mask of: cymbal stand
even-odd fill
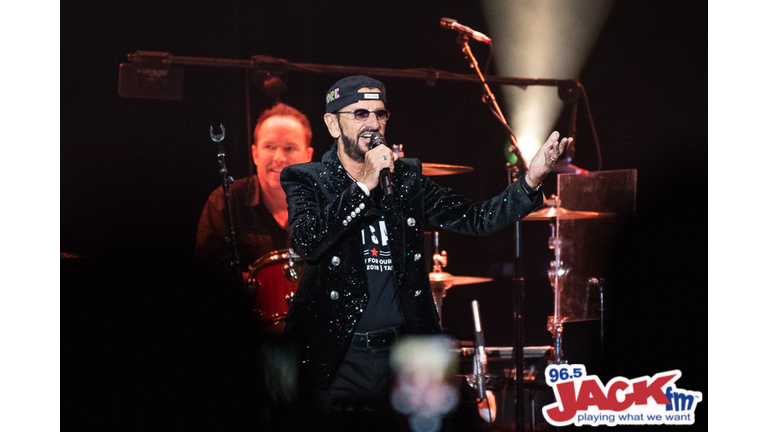
[[[551,235],[549,239],[549,248],[554,250],[555,260],[550,262],[550,268],[548,271],[549,280],[553,288],[554,296],[554,312],[552,317],[548,321],[548,330],[553,333],[554,355],[551,363],[556,364],[568,363],[563,358],[562,342],[563,324],[566,318],[561,316],[561,311],[560,304],[564,281],[571,269],[563,267],[563,262],[561,258],[562,240],[560,236],[559,212],[560,204],[560,199],[554,195],[550,198],[549,206],[556,208],[555,217],[550,218]]]
[[[520,229],[521,221],[517,220],[514,225],[515,238],[514,247],[514,265],[515,271],[513,287],[513,348],[515,363],[515,377],[514,384],[516,401],[515,410],[516,430],[523,430],[525,408],[523,403],[525,390],[524,385],[524,354],[524,331],[524,313],[525,281],[522,270],[521,249],[521,234]],[[521,173],[518,165],[506,164],[509,185],[518,180]],[[535,416],[532,410],[531,419]]]
[[[438,282],[432,283],[431,281],[431,289],[438,314],[440,327],[442,328],[442,317],[443,311],[442,304],[446,289],[451,287],[445,282]],[[433,235],[434,239],[433,270],[432,268],[432,273],[442,273],[443,267],[447,266],[447,259],[448,259],[446,251],[439,252],[439,232],[435,230]]]

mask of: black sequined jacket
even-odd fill
[[[367,282],[360,231],[365,224],[380,217],[381,211],[347,174],[340,161],[335,143],[319,162],[294,165],[284,168],[281,174],[281,182],[287,198],[293,249],[305,260],[306,269],[290,308],[286,322],[285,337],[300,346],[301,376],[316,388],[324,389],[329,385],[342,359],[368,300]],[[424,250],[424,228],[427,223],[440,229],[469,234],[486,235],[499,231],[532,211],[542,203],[541,194],[530,197],[516,182],[508,186],[503,193],[487,201],[473,201],[459,195],[449,188],[439,186],[421,172],[421,164],[417,159],[401,158],[396,161],[392,177],[395,194],[385,197],[382,205],[390,242],[399,298],[408,334],[440,333],[439,322],[429,283],[428,258]]]

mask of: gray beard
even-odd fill
[[[342,131],[340,136],[342,144],[342,149],[347,156],[352,160],[359,163],[363,163],[365,160],[365,155],[366,151],[363,151],[357,144],[359,137],[355,139],[351,139]]]

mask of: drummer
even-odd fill
[[[270,252],[290,247],[286,196],[281,187],[279,177],[283,168],[292,164],[310,162],[313,154],[311,126],[306,116],[296,109],[281,102],[261,113],[254,129],[254,143],[252,147],[252,158],[257,170],[255,175],[236,180],[230,186],[231,202],[241,266],[241,270],[247,270],[247,265]],[[204,206],[198,225],[194,255],[205,265],[226,271],[233,254],[227,239],[230,233],[223,188],[222,185],[212,192]]]

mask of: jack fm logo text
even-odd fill
[[[577,364],[569,365],[553,365],[548,366],[546,370],[546,382],[553,388],[557,402],[545,406],[541,411],[549,424],[556,426],[609,425],[690,425],[694,423],[696,406],[702,399],[701,392],[679,389],[674,384],[682,375],[679,370],[658,373],[651,377],[646,376],[629,380],[622,377],[615,377],[604,386],[598,376],[587,376],[585,366]]]

